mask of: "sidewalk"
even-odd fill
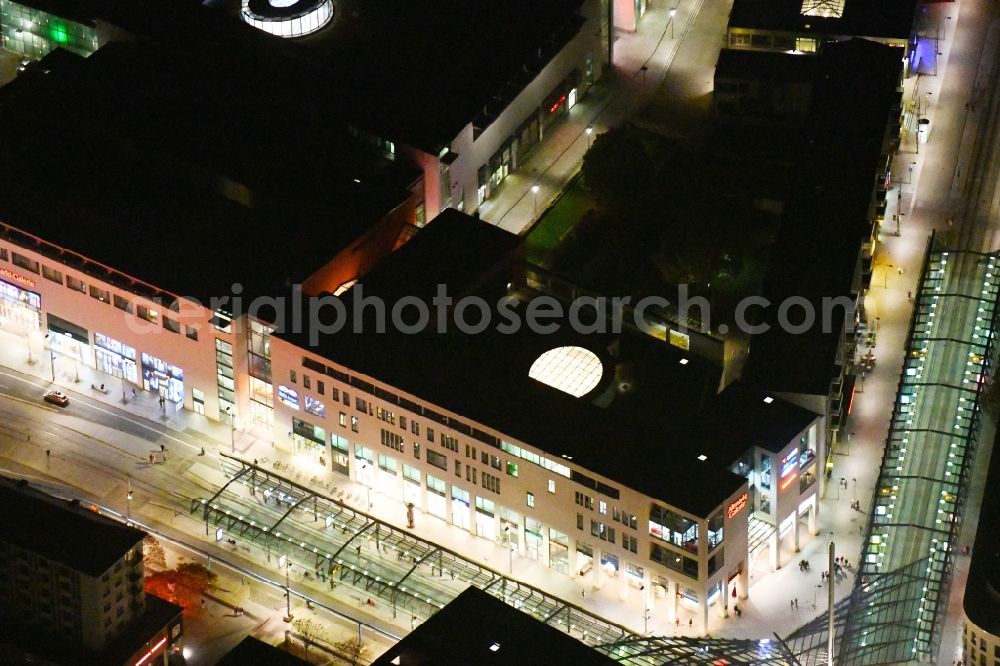
[[[539,216],[562,192],[579,170],[584,156],[596,135],[616,126],[630,118],[649,101],[659,88],[677,54],[691,43],[692,28],[703,9],[704,0],[679,0],[671,27],[668,3],[651,3],[636,33],[617,32],[614,37],[614,60],[603,77],[531,153],[526,161],[506,178],[496,194],[479,207],[481,219],[513,233],[524,234]],[[540,188],[536,195],[530,190],[535,184]],[[592,136],[586,133],[587,126],[594,128]],[[728,6],[728,1],[717,4]]]

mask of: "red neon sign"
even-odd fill
[[[150,659],[157,650],[167,641],[167,637],[163,637],[137,662],[135,666],[142,666],[146,661]]]
[[[847,411],[849,417],[852,413],[856,395],[856,386],[853,386],[852,389]]]
[[[564,94],[549,110],[550,113],[554,113],[558,110],[559,106],[563,104],[567,99]]]
[[[0,275],[30,288],[34,288],[36,285],[35,281],[15,273],[5,268],[0,268]]]
[[[732,519],[748,504],[748,493],[744,493],[744,494],[728,506],[726,510],[727,519]]]

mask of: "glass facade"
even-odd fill
[[[317,3],[299,2],[303,5],[316,4],[311,8],[305,8],[302,12],[292,16],[278,17],[264,16],[253,11],[248,0],[243,0],[241,14],[244,21],[254,27],[261,30],[280,37],[289,38],[303,36],[319,30],[329,22],[333,15],[333,6],[331,0],[323,0]],[[281,6],[289,6],[297,2],[281,3]],[[276,2],[273,6],[279,6]]]
[[[85,57],[96,51],[98,47],[96,28],[63,18],[7,0],[0,0],[0,33],[2,33],[4,49],[28,57],[38,59],[44,56],[57,47],[62,48]]]

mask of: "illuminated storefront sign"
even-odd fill
[[[308,395],[304,397],[304,407],[305,411],[319,417],[325,417],[326,407],[324,403]]]
[[[799,449],[797,447],[782,459],[780,476],[783,480],[788,474],[798,470],[798,463]]]
[[[143,664],[147,663],[152,656],[166,643],[167,639],[166,637],[163,637],[140,659],[137,661],[135,666],[143,666]]]
[[[41,311],[40,300],[40,295],[34,292],[23,289],[7,281],[0,280],[0,299],[14,303],[24,304],[36,311]]]
[[[14,282],[29,288],[35,288],[37,282],[13,272],[5,268],[0,268],[0,275],[13,281]]]
[[[284,404],[297,410],[299,409],[299,404],[297,392],[281,384],[278,388],[278,399]]]
[[[743,510],[743,508],[747,506],[748,502],[748,493],[745,493],[729,505],[726,510],[727,519],[731,520]]]

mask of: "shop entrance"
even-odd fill
[[[21,335],[40,331],[40,295],[34,292],[23,289],[7,281],[0,280],[0,328]]]

